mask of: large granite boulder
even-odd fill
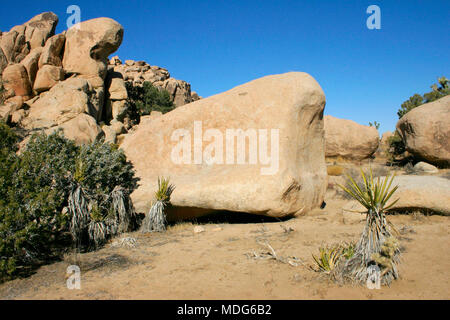
[[[397,130],[405,144],[406,150],[418,158],[424,160],[429,163],[446,167],[450,166],[450,96],[446,96],[436,101],[415,108],[402,117],[397,124]]]
[[[124,30],[122,26],[114,20],[107,18],[99,18],[83,22],[70,28],[66,33],[66,38],[63,62],[63,66],[66,73],[86,75],[99,76],[103,79],[105,78],[107,71],[108,56],[119,48],[122,42]]]
[[[302,214],[322,204],[327,186],[327,176],[324,153],[323,111],[325,106],[325,96],[319,84],[308,73],[293,72],[269,76],[255,80],[220,94],[182,106],[166,114],[144,122],[132,133],[128,134],[121,145],[129,160],[134,164],[137,175],[141,180],[140,186],[131,196],[138,212],[148,212],[157,186],[158,177],[169,177],[176,188],[170,201],[176,208],[169,213],[169,219],[187,218],[202,215],[211,211],[224,210],[277,217]]]
[[[328,115],[324,117],[325,133],[325,153],[327,158],[339,158],[351,160],[361,160],[369,158],[377,151],[380,141],[379,134],[376,128],[359,124],[351,120],[339,119]]]

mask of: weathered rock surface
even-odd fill
[[[397,199],[401,199],[393,206],[392,210],[404,210],[413,211],[417,209],[426,210],[439,214],[450,215],[450,180],[444,178],[433,176],[396,176],[393,185],[394,186],[398,185],[399,187],[389,203],[391,203]],[[344,210],[350,211],[365,212],[364,208],[358,203],[353,201],[344,207]]]
[[[122,42],[124,30],[122,26],[114,20],[107,18],[99,18],[82,22],[78,25],[71,28],[66,32],[66,39],[64,56],[63,61],[63,66],[66,72],[75,74],[100,76],[103,80],[106,76],[107,68],[108,56],[117,50]]]
[[[278,217],[304,213],[322,204],[327,186],[327,176],[324,153],[323,111],[325,104],[325,96],[319,84],[307,73],[292,72],[287,74],[268,76],[237,87],[221,94],[180,107],[164,115],[143,123],[133,132],[128,134],[121,146],[141,179],[140,186],[132,195],[133,202],[139,212],[147,212],[150,207],[152,196],[157,187],[158,176],[169,177],[176,188],[170,201],[177,209],[169,214],[169,218],[183,218],[202,215],[213,210],[226,210]],[[244,157],[234,157],[239,149]],[[241,137],[231,145],[235,134]],[[206,135],[202,143],[202,132]],[[251,139],[245,139],[247,133]],[[184,147],[184,153],[179,150]]]
[[[39,70],[36,77],[33,88],[38,93],[49,90],[59,82],[64,80],[64,70],[60,67],[55,66],[51,65],[43,65]]]
[[[369,158],[377,151],[380,141],[378,132],[376,128],[362,125],[350,120],[340,119],[330,116],[324,116],[325,136],[325,153],[327,158],[339,158],[354,160],[361,160]]]
[[[33,87],[34,83],[39,67],[39,61],[43,48],[39,47],[32,50],[31,51],[21,62],[21,63],[25,68],[27,71],[31,87]]]
[[[51,89],[46,94],[42,96],[30,106],[30,112],[25,122],[25,129],[44,129],[58,126],[66,122],[75,118],[82,113],[90,114],[96,116],[95,111],[90,106],[90,87],[88,82],[83,79],[72,78],[58,84]]]
[[[415,108],[402,117],[397,124],[397,130],[405,143],[407,151],[416,157],[424,160],[429,163],[446,167],[450,166],[450,96],[446,96],[436,101]]]
[[[2,77],[3,85],[6,91],[10,91],[14,93],[15,96],[29,97],[31,94],[31,87],[29,79],[26,68],[20,64],[15,64],[7,66],[3,72]]]
[[[46,42],[39,60],[39,68],[41,68],[45,65],[50,65],[60,67],[62,67],[62,63],[61,59],[62,53],[65,43],[65,34],[59,34],[52,37]]]

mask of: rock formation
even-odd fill
[[[172,100],[177,107],[199,100],[200,98],[196,92],[191,92],[191,85],[185,81],[171,78],[170,74],[167,69],[161,68],[157,66],[151,66],[143,61],[139,61],[127,60],[123,65],[119,57],[115,56],[110,61],[110,65],[115,73],[120,73],[125,81],[131,82],[135,86],[142,86],[144,82],[149,82],[153,85],[158,88],[167,90],[171,96]]]
[[[287,74],[268,76],[237,87],[226,92],[182,106],[164,115],[152,116],[141,123],[134,132],[127,135],[121,146],[132,163],[140,180],[140,186],[132,195],[133,202],[138,212],[146,212],[150,207],[153,193],[157,187],[158,176],[169,177],[176,188],[170,201],[176,208],[170,214],[171,219],[198,216],[214,210],[225,210],[279,217],[304,213],[322,204],[327,186],[327,176],[324,153],[323,111],[325,104],[325,96],[319,84],[307,73],[292,72]]]
[[[31,133],[38,131],[50,132],[61,128],[67,137],[79,143],[89,143],[105,135],[108,142],[116,142],[116,137],[128,131],[130,123],[124,124],[128,105],[127,101],[128,97],[125,81],[131,81],[133,85],[141,85],[146,80],[160,88],[167,89],[176,105],[180,106],[199,99],[198,95],[191,92],[190,85],[184,81],[171,78],[167,70],[149,65],[144,62],[127,61],[125,65],[118,63],[118,58],[113,58],[110,63],[108,56],[117,50],[122,42],[124,31],[120,24],[110,18],[101,18],[85,21],[60,34],[54,35],[58,19],[54,13],[49,12],[40,14],[23,25],[16,26],[8,32],[0,33],[0,80],[4,88],[0,102],[5,101],[0,107],[0,117],[11,123],[22,126]]]
[[[369,158],[377,151],[380,141],[379,134],[376,128],[362,125],[350,120],[340,119],[330,116],[325,116],[325,156],[332,159],[339,158],[351,160],[363,160]]]
[[[405,144],[406,150],[418,158],[424,160],[429,163],[446,167],[450,167],[450,96],[446,96],[436,101],[415,108],[402,117],[397,124],[397,130]]]

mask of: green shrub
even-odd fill
[[[0,155],[1,159],[0,170],[0,281],[4,280],[28,271],[37,265],[58,257],[72,244],[70,230],[72,219],[69,211],[63,209],[68,206],[69,198],[76,187],[81,185],[86,193],[99,205],[108,202],[108,215],[112,209],[123,217],[122,207],[129,205],[125,196],[132,192],[137,184],[131,164],[127,162],[124,154],[113,145],[96,143],[88,146],[78,147],[71,141],[65,138],[58,132],[47,136],[43,134],[33,136],[20,156],[15,155],[16,147],[14,133],[6,126],[0,124]],[[101,211],[90,206],[90,213],[95,221],[95,211]]]
[[[133,120],[139,120],[141,116],[148,115],[153,111],[158,111],[163,113],[163,114],[175,109],[175,106],[168,91],[163,89],[159,89],[155,87],[149,82],[144,82],[143,86],[133,86],[132,82],[127,82],[126,86],[128,93],[129,110],[130,116]]]
[[[401,118],[410,111],[415,108],[423,104],[435,101],[445,96],[450,94],[450,89],[449,85],[450,81],[445,77],[438,78],[438,83],[431,86],[432,91],[424,94],[423,96],[419,94],[415,94],[402,104],[400,110],[399,108],[398,114],[399,118]]]

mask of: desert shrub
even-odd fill
[[[101,205],[107,207],[108,216],[118,216],[119,222],[125,220],[123,215],[131,211],[132,206],[127,196],[137,185],[131,165],[127,162],[124,153],[112,145],[103,145],[98,143],[78,148],[72,141],[64,138],[59,131],[48,136],[43,134],[32,136],[25,149],[18,157],[15,153],[14,136],[6,127],[0,124],[0,137],[7,137],[0,142],[2,150],[9,150],[7,162],[2,161],[0,167],[0,281],[10,278],[22,272],[26,272],[37,265],[58,257],[73,243],[70,232],[72,221],[71,211],[65,209],[69,204],[71,197],[79,185],[83,186],[82,192],[89,195],[89,214],[94,222],[99,222],[99,215],[104,214]],[[99,230],[94,227],[89,230],[98,237]],[[0,157],[5,158],[6,151],[1,151]]]
[[[438,83],[431,86],[432,91],[424,94],[423,96],[419,94],[415,94],[402,104],[400,109],[398,110],[398,114],[399,118],[401,118],[410,111],[415,108],[423,104],[435,101],[445,96],[450,94],[450,89],[449,85],[450,81],[445,77],[438,78]]]
[[[373,122],[369,122],[369,126],[371,127],[375,127],[378,131],[381,125],[379,122],[375,121],[372,123]]]
[[[75,160],[75,167],[74,180],[69,198],[69,210],[72,218],[70,227],[72,236],[79,248],[83,245],[83,240],[87,240],[87,245],[92,244],[95,248],[101,245],[110,237],[129,230],[134,214],[133,207],[129,196],[136,187],[137,183],[131,163],[127,161],[124,153],[115,145],[98,143],[82,146]]]
[[[153,203],[149,212],[146,216],[142,224],[141,231],[144,232],[161,232],[166,230],[167,226],[166,213],[166,209],[170,204],[170,198],[175,188],[174,185],[169,183],[169,179],[161,178],[163,179],[158,178],[158,189],[155,193],[155,202]]]
[[[391,136],[388,140],[389,148],[387,152],[388,159],[392,162],[393,162],[397,159],[396,158],[404,154],[406,150],[406,147],[404,142],[398,132],[396,131],[393,136]]]
[[[362,283],[366,282],[370,273],[369,267],[374,264],[378,265],[382,272],[381,277],[381,282],[388,286],[393,280],[398,278],[397,264],[399,263],[400,251],[396,241],[391,232],[392,226],[386,219],[386,213],[399,199],[389,204],[388,203],[398,188],[398,186],[393,187],[393,181],[395,176],[375,179],[371,171],[367,177],[361,169],[361,176],[365,185],[362,189],[352,178],[348,183],[349,187],[342,186],[340,187],[367,209],[366,222],[364,229],[359,241],[355,247],[353,256],[342,263],[337,271],[337,275],[343,279],[350,279],[357,282]]]
[[[352,242],[346,242],[324,247],[320,247],[318,256],[312,255],[313,258],[316,265],[315,271],[320,272],[331,274],[343,259],[349,260],[354,256],[355,252],[356,244]]]
[[[126,86],[128,93],[129,110],[130,116],[133,120],[139,120],[141,116],[148,115],[153,111],[158,111],[164,114],[176,108],[172,101],[169,93],[167,90],[156,88],[149,82],[144,82],[143,86],[133,86],[132,82],[127,82]]]
[[[3,82],[0,74],[0,105],[2,105],[3,104],[5,100],[4,96],[5,90],[3,84]]]
[[[9,179],[0,204],[0,278],[7,278],[19,271],[23,271],[45,260],[51,259],[58,255],[58,251],[68,243],[69,239],[64,232],[67,228],[68,218],[62,211],[69,188],[69,173],[72,168],[72,162],[77,150],[74,144],[56,134],[48,136],[42,135],[36,135],[31,138],[25,151],[19,156],[15,156],[13,161],[8,163],[4,171],[10,170],[14,173],[6,178]]]

